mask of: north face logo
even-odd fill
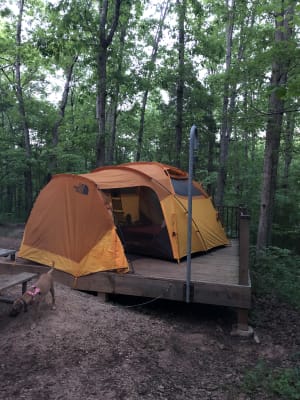
[[[79,193],[84,195],[88,195],[89,191],[89,189],[87,185],[83,184],[78,184],[80,185],[74,186],[75,191]]]

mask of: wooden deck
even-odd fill
[[[251,306],[251,282],[249,276],[249,216],[241,214],[239,225],[239,239],[232,239],[230,246],[213,250],[207,253],[191,258],[191,276],[189,290],[189,302],[235,307],[238,312],[238,327],[242,330],[248,331],[248,311]],[[146,297],[154,299],[158,298],[186,302],[187,285],[186,281],[187,265],[186,261],[179,263],[144,257],[130,256],[130,273],[119,273],[111,271],[95,273],[75,279],[72,275],[56,270],[54,272],[54,279],[59,282],[75,289],[96,292],[100,294],[119,294]],[[0,256],[0,274],[26,272],[37,273],[46,272],[50,268],[41,265],[28,262],[19,259],[8,261]]]
[[[135,256],[130,263],[130,273],[101,272],[81,277],[75,280],[72,276],[63,272],[56,270],[54,274],[55,280],[77,289],[109,294],[113,293],[154,298],[159,298],[180,301],[185,301],[186,289],[186,262],[178,263],[149,258]],[[251,283],[244,285],[239,284],[239,246],[237,240],[233,240],[230,247],[216,249],[208,253],[192,258],[191,271],[191,295],[190,302],[229,306],[245,309],[249,309],[251,305]],[[18,259],[14,262],[0,262],[0,272],[5,273],[9,272],[14,273],[22,271],[37,273],[46,271],[48,267],[22,261]]]
[[[77,287],[81,289],[107,293],[111,293],[140,296],[152,298],[161,298],[180,301],[185,301],[186,291],[186,262],[177,263],[143,257],[134,259],[130,262],[131,268],[130,273],[125,274],[110,272],[104,272],[85,277],[78,278]],[[229,306],[247,309],[251,307],[251,284],[243,285],[239,284],[239,248],[237,240],[232,241],[232,246],[212,251],[207,254],[192,258],[191,273],[191,297],[190,302]]]

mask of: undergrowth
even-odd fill
[[[287,249],[283,249],[276,247],[269,247],[257,255],[254,247],[251,250],[251,267],[252,289],[254,294],[258,297],[262,298],[270,296],[296,309],[300,309],[300,256]],[[300,400],[300,353],[294,355],[295,359],[291,359],[291,366],[287,367],[279,366],[271,366],[261,359],[255,367],[251,369],[245,374],[242,385],[244,391],[258,399],[262,392],[272,396],[272,398],[288,400]]]
[[[251,249],[251,271],[253,292],[259,296],[270,295],[274,296],[280,300],[285,302],[294,307],[300,310],[300,256],[295,254],[289,250],[276,247],[269,247],[258,255],[255,254],[255,249]]]
[[[300,400],[300,367],[286,368],[272,368],[263,361],[259,361],[255,367],[245,374],[242,385],[243,389],[246,393],[254,395],[260,392],[265,392],[276,396],[277,398],[287,400]]]

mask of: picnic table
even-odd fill
[[[22,272],[23,273],[4,274],[0,274],[0,302],[11,303],[13,303],[14,299],[1,295],[1,291],[9,288],[19,284],[22,284],[22,294],[26,293],[27,287],[27,283],[38,275],[38,274],[34,273]]]
[[[6,257],[10,256],[10,259],[13,261],[15,261],[15,257],[16,251],[17,250],[7,249],[0,248],[0,257]]]

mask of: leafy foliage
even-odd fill
[[[255,256],[254,248],[252,254],[252,281],[254,293],[262,296],[271,295],[276,297],[290,304],[295,307],[300,309],[300,276],[299,272],[300,266],[300,256],[296,255],[289,250],[276,247],[269,247]]]
[[[274,369],[268,366],[262,359],[253,369],[247,372],[244,378],[242,386],[246,393],[254,395],[259,395],[260,392],[271,393],[278,398],[288,400],[300,400],[300,371],[299,367],[289,368],[280,368]]]
[[[298,3],[296,7],[295,28],[296,36],[283,45],[275,47],[274,36],[275,11],[282,3],[274,0],[263,3],[237,0],[233,32],[231,69],[225,73],[226,28],[227,12],[225,3],[218,0],[198,2],[186,0],[184,79],[183,134],[180,158],[182,168],[187,169],[190,127],[195,123],[198,127],[200,145],[196,165],[196,177],[204,182],[211,195],[215,195],[220,152],[219,133],[222,122],[222,107],[225,83],[229,81],[235,103],[231,111],[232,132],[230,141],[224,202],[228,205],[246,204],[251,213],[251,236],[254,243],[259,217],[259,207],[264,151],[270,76],[273,58],[284,58],[287,53],[290,59],[287,84],[277,89],[278,95],[287,102],[289,110],[295,110],[295,125],[291,151],[291,160],[288,166],[288,181],[284,181],[288,151],[281,145],[279,172],[280,177],[276,197],[272,243],[298,251],[300,238],[299,141],[297,134],[299,127],[299,50],[297,46],[299,31]],[[99,1],[87,0],[34,1],[28,0],[25,4],[21,54],[22,85],[26,115],[29,127],[32,155],[29,161],[32,171],[34,198],[46,182],[49,171],[49,160],[54,157],[57,161],[55,172],[84,172],[94,168],[96,160],[95,152],[98,124],[96,111],[97,93],[97,76],[96,57],[98,50]],[[106,155],[112,150],[114,163],[133,161],[136,150],[143,91],[149,90],[141,155],[141,160],[155,160],[171,164],[175,163],[176,99],[176,88],[178,73],[178,38],[176,0],[170,0],[170,7],[164,25],[155,63],[151,63],[151,50],[157,29],[162,2],[157,0],[145,1],[123,1],[119,25],[108,52],[106,86],[107,116],[105,138]],[[15,8],[9,0],[0,4],[0,151],[1,161],[0,216],[20,217],[23,213],[25,160],[24,147],[15,89],[14,67],[16,52],[15,42],[17,17]],[[59,131],[58,147],[53,146],[53,129],[59,115],[65,75],[71,59],[78,56],[70,86],[69,97]],[[112,19],[113,9],[109,8],[108,23]],[[114,114],[116,118],[115,133],[112,124]],[[152,79],[146,79],[150,70]]]

